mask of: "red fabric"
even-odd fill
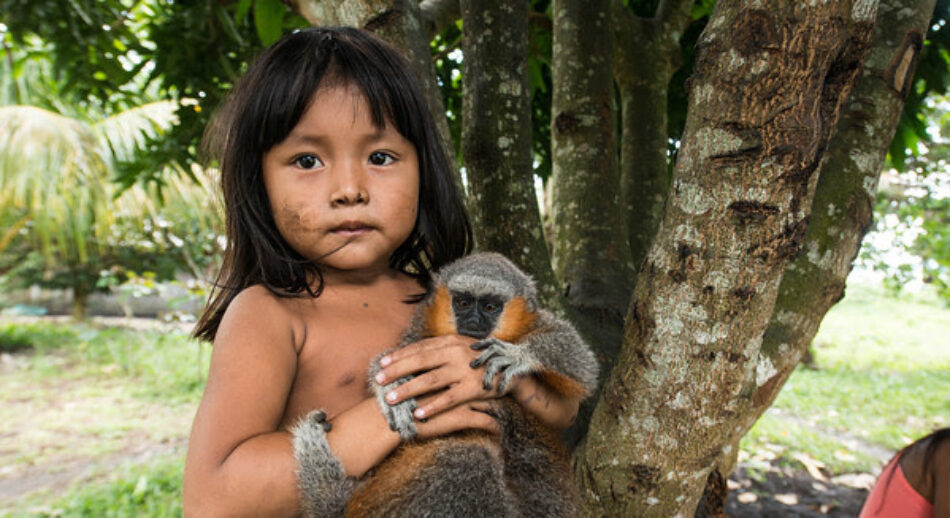
[[[934,506],[912,488],[900,468],[897,456],[896,455],[879,477],[876,483],[864,504],[859,518],[934,518]]]

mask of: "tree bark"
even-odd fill
[[[463,25],[463,122],[461,149],[474,210],[476,242],[479,248],[501,252],[535,276],[544,303],[558,305],[558,295],[542,230],[533,178],[532,161],[530,88],[527,73],[527,29],[528,5],[523,1],[463,0],[461,6]]]
[[[725,451],[735,430],[750,418],[754,390],[772,379],[775,366],[760,351],[784,271],[803,244],[819,165],[844,101],[854,83],[869,42],[877,1],[867,0],[809,3],[793,0],[748,0],[719,3],[697,47],[697,63],[691,86],[687,124],[663,220],[640,273],[627,317],[623,349],[593,414],[586,444],[577,453],[577,467],[591,516],[684,516],[695,509],[713,464]]]
[[[314,25],[325,26],[352,26],[371,31],[404,51],[423,87],[446,152],[451,164],[456,164],[452,158],[456,156],[450,133],[440,90],[436,81],[436,74],[429,47],[429,38],[424,26],[419,4],[416,0],[346,0],[329,2],[318,0],[285,0],[292,9]],[[457,174],[457,182],[460,192],[464,192],[461,180]]]
[[[622,111],[621,172],[621,189],[626,210],[627,236],[635,269],[639,267],[658,228],[669,187],[667,109],[670,79],[678,67],[680,50],[679,39],[690,21],[689,10],[693,2],[686,0],[668,0],[660,4],[654,18],[637,17],[619,1],[613,2],[613,15],[615,22],[615,75],[620,95]]]
[[[844,296],[845,282],[864,236],[871,225],[878,178],[904,106],[905,95],[910,87],[936,0],[881,0],[870,51],[861,76],[845,107],[821,167],[803,251],[788,268],[783,278],[773,314],[762,344],[762,357],[776,372],[753,393],[753,414],[735,432],[731,442],[733,449],[759,416],[769,407],[801,359],[818,330],[821,321],[830,308]]]

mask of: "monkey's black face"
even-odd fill
[[[455,318],[456,328],[460,334],[479,339],[486,338],[495,328],[504,307],[504,299],[494,295],[476,296],[466,292],[452,292],[452,305]]]

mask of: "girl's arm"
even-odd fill
[[[192,428],[183,485],[183,499],[186,514],[190,516],[293,516],[300,513],[291,433],[279,428],[296,370],[297,354],[292,320],[284,308],[263,287],[247,289],[234,299],[221,323],[215,342],[207,385]],[[368,399],[333,418],[334,429],[326,436],[331,449],[350,475],[357,476],[386,456],[398,443],[398,435],[391,432],[373,400]]]

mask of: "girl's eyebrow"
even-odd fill
[[[286,138],[285,142],[291,144],[296,144],[300,143],[305,144],[322,145],[329,144],[330,139],[328,135],[318,134],[292,133]],[[359,140],[361,144],[368,144],[382,140],[389,136],[392,136],[390,132],[383,129],[376,129],[375,131],[358,136]]]

